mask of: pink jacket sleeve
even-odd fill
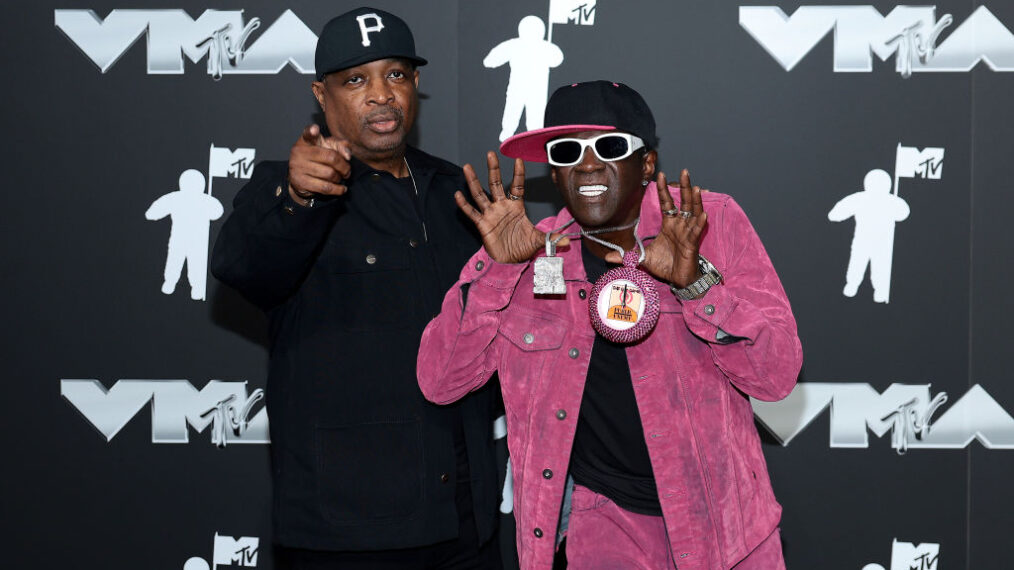
[[[427,399],[439,405],[455,401],[484,384],[496,369],[497,351],[494,341],[499,327],[501,311],[509,302],[522,274],[529,264],[502,264],[492,260],[483,247],[471,258],[462,271],[458,282],[447,292],[439,315],[430,322],[423,333],[417,363],[417,372],[420,388]]]
[[[702,253],[714,263],[723,276],[723,283],[708,290],[699,300],[683,301],[685,323],[690,331],[709,344],[716,364],[742,392],[761,400],[772,401],[784,398],[794,387],[802,362],[802,352],[796,325],[786,294],[761,242],[744,212],[732,198],[725,198],[708,205],[708,234],[702,244]]]

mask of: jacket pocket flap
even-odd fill
[[[363,245],[340,247],[329,243],[322,254],[320,260],[321,266],[329,272],[338,273],[359,273],[401,270],[408,269],[410,264],[409,257],[409,245],[400,243],[385,243],[373,245]]]
[[[562,346],[566,331],[565,325],[559,321],[528,313],[513,312],[505,315],[497,331],[520,349],[526,351],[533,351],[557,349]]]

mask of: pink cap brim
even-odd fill
[[[520,158],[527,161],[548,163],[546,151],[546,143],[553,139],[563,135],[586,131],[613,131],[617,129],[612,126],[576,124],[578,125],[562,125],[533,130],[515,135],[505,140],[500,147],[500,151],[503,155],[513,158]]]

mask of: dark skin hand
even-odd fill
[[[486,249],[492,258],[501,263],[520,263],[528,260],[545,246],[545,233],[535,228],[527,216],[524,206],[524,162],[515,158],[514,174],[509,191],[505,192],[501,178],[499,160],[495,152],[490,151],[487,155],[490,196],[485,193],[471,165],[465,165],[464,170],[471,195],[478,208],[472,207],[460,191],[454,194],[458,207],[476,224]],[[707,223],[707,215],[703,210],[700,187],[691,185],[688,171],[683,169],[680,179],[681,205],[692,215],[685,219],[680,216],[662,216],[662,227],[657,237],[645,247],[645,259],[639,266],[655,277],[684,288],[701,276],[697,260],[701,235]],[[675,209],[674,201],[668,190],[666,175],[660,172],[656,177],[661,211]],[[619,252],[610,252],[606,257],[607,261],[618,263],[622,261]],[[557,246],[563,246],[570,242],[568,238],[562,238]],[[508,198],[508,193],[519,198],[515,200]]]
[[[680,179],[681,210],[691,212],[691,216],[687,218],[663,215],[660,233],[653,241],[645,246],[645,259],[639,266],[657,278],[683,288],[701,277],[698,262],[700,239],[707,222],[707,215],[703,210],[700,187],[691,185],[688,171],[683,168]],[[665,174],[659,171],[656,181],[661,211],[674,209],[675,205],[668,188]],[[618,252],[610,252],[606,257],[607,262],[620,263],[622,259]]]
[[[486,250],[493,259],[501,263],[520,263],[530,259],[545,246],[546,233],[535,228],[527,216],[523,201],[525,176],[524,164],[521,159],[515,159],[514,172],[509,193],[519,199],[509,199],[502,183],[498,155],[491,150],[487,154],[487,161],[490,196],[485,193],[472,166],[468,163],[463,168],[470,193],[478,209],[474,208],[460,191],[455,193],[455,201],[464,214],[476,224]],[[562,238],[557,245],[564,246],[569,243],[569,238]]]
[[[341,195],[347,191],[347,186],[342,183],[351,173],[350,159],[351,155],[347,142],[335,137],[324,137],[318,125],[314,124],[305,128],[290,150],[289,167],[289,193],[297,203],[305,205],[308,200],[316,195]]]

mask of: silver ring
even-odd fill
[[[517,196],[516,196],[513,194],[509,192],[508,191],[508,195],[509,199],[514,200],[521,200],[522,198],[523,197]]]
[[[679,211],[679,216],[683,218],[684,219],[688,219],[692,216],[692,212],[688,211]]]
[[[663,214],[668,217],[675,217],[681,214],[680,210],[673,208],[674,209],[664,210],[662,212]]]

